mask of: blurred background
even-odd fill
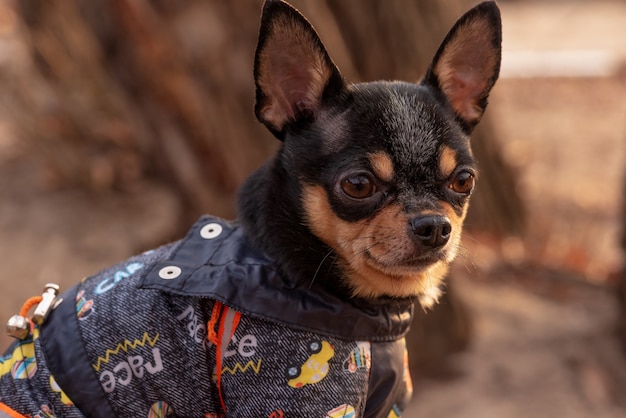
[[[623,273],[626,118],[626,2],[622,0],[579,1],[557,0],[545,1],[501,0],[504,47],[501,77],[491,96],[487,114],[472,140],[482,173],[466,227],[463,250],[452,271],[445,299],[432,312],[418,312],[408,339],[416,396],[408,417],[626,417],[626,280]],[[179,238],[202,212],[233,218],[236,187],[277,148],[278,143],[254,118],[252,65],[262,1],[70,0],[62,1],[0,0],[0,318],[10,318],[28,296],[39,294],[46,282],[57,282],[66,288],[87,275],[145,249]],[[379,79],[418,80],[450,26],[475,0],[292,0],[312,22],[345,77],[351,82]],[[2,334],[0,342],[5,347],[10,339]]]

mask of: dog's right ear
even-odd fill
[[[328,54],[317,34],[309,22],[296,10],[285,2],[278,0],[266,0],[263,10],[259,39],[256,51],[254,71],[256,90],[256,98],[255,113],[258,119],[267,126],[272,133],[280,139],[284,137],[286,126],[304,118],[313,118],[321,106],[325,95],[339,93],[345,86],[343,79]]]

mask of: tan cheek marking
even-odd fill
[[[440,170],[444,177],[449,177],[457,167],[457,156],[455,151],[449,147],[444,145],[441,150],[439,161],[439,166]]]
[[[393,179],[394,172],[393,163],[389,155],[382,151],[375,153],[369,155],[370,163],[376,174],[381,180],[388,182]]]
[[[352,287],[354,296],[369,297],[375,297],[385,294],[397,296],[408,296],[417,294],[421,289],[420,283],[422,283],[421,274],[409,283],[405,281],[391,278],[385,274],[368,266],[362,256],[363,252],[360,246],[365,245],[365,240],[358,238],[368,234],[367,222],[348,223],[342,220],[335,215],[330,206],[325,190],[319,186],[304,186],[303,203],[307,216],[310,229],[324,242],[336,251],[343,260],[339,260],[343,269],[344,276]]]
[[[319,238],[336,251],[351,264],[351,268],[358,269],[364,261],[362,256],[368,251],[375,256],[382,256],[388,252],[388,243],[397,244],[401,237],[406,238],[406,221],[401,215],[401,208],[396,205],[384,208],[372,219],[354,222],[347,222],[337,217],[331,207],[324,189],[319,186],[307,186],[304,192],[304,206],[308,217],[309,227]]]
[[[408,222],[402,208],[396,204],[392,204],[380,210],[380,211],[365,227],[364,233],[368,236],[373,238],[369,241],[361,240],[361,245],[366,246],[370,254],[375,258],[384,259],[395,258],[399,256],[398,252],[403,252],[405,247],[411,246],[410,240],[407,234]],[[390,252],[390,247],[397,249]]]
[[[448,252],[448,261],[451,262],[456,256],[458,247],[460,243],[462,232],[463,223],[466,216],[468,207],[469,205],[466,203],[460,216],[459,216],[449,204],[445,202],[440,202],[444,215],[449,218],[452,228],[452,235],[448,245],[450,246]]]
[[[359,222],[351,223],[344,221],[336,216],[330,205],[326,192],[321,186],[305,186],[303,196],[304,207],[308,218],[309,228],[323,241],[334,249],[344,258],[349,258],[351,255],[345,245],[346,242],[351,242],[360,235],[362,226]]]

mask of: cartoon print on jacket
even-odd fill
[[[165,418],[174,416],[174,411],[166,402],[162,401],[158,401],[151,406],[146,418]]]
[[[370,343],[367,341],[358,341],[356,345],[355,349],[351,352],[349,356],[344,362],[344,370],[345,370],[351,373],[357,372],[356,371],[361,368],[365,368],[365,370],[370,370],[371,364],[371,352]]]
[[[315,340],[307,344],[311,354],[307,360],[300,366],[296,365],[288,368],[289,386],[296,388],[300,388],[308,384],[315,384],[322,380],[329,373],[329,365],[328,361],[334,356],[334,349],[328,341],[319,341]]]
[[[10,355],[0,357],[0,377],[10,372],[11,377],[14,379],[28,379],[34,376],[37,371],[37,364],[35,354],[34,339],[38,336],[35,334],[32,338],[28,338],[15,344],[15,347]]]
[[[328,411],[325,417],[332,418],[355,418],[356,414],[355,410],[352,406],[347,404],[343,404],[335,408],[330,411]]]
[[[79,320],[83,320],[87,318],[92,312],[93,304],[93,300],[86,300],[84,297],[84,291],[79,291],[76,296],[76,306],[77,316]]]

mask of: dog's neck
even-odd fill
[[[350,291],[341,278],[341,270],[336,260],[337,255],[308,229],[303,214],[298,182],[288,174],[277,156],[266,163],[248,178],[239,191],[238,200],[239,219],[253,247],[262,252],[277,263],[288,286],[323,286],[334,294],[343,298],[350,298]]]

